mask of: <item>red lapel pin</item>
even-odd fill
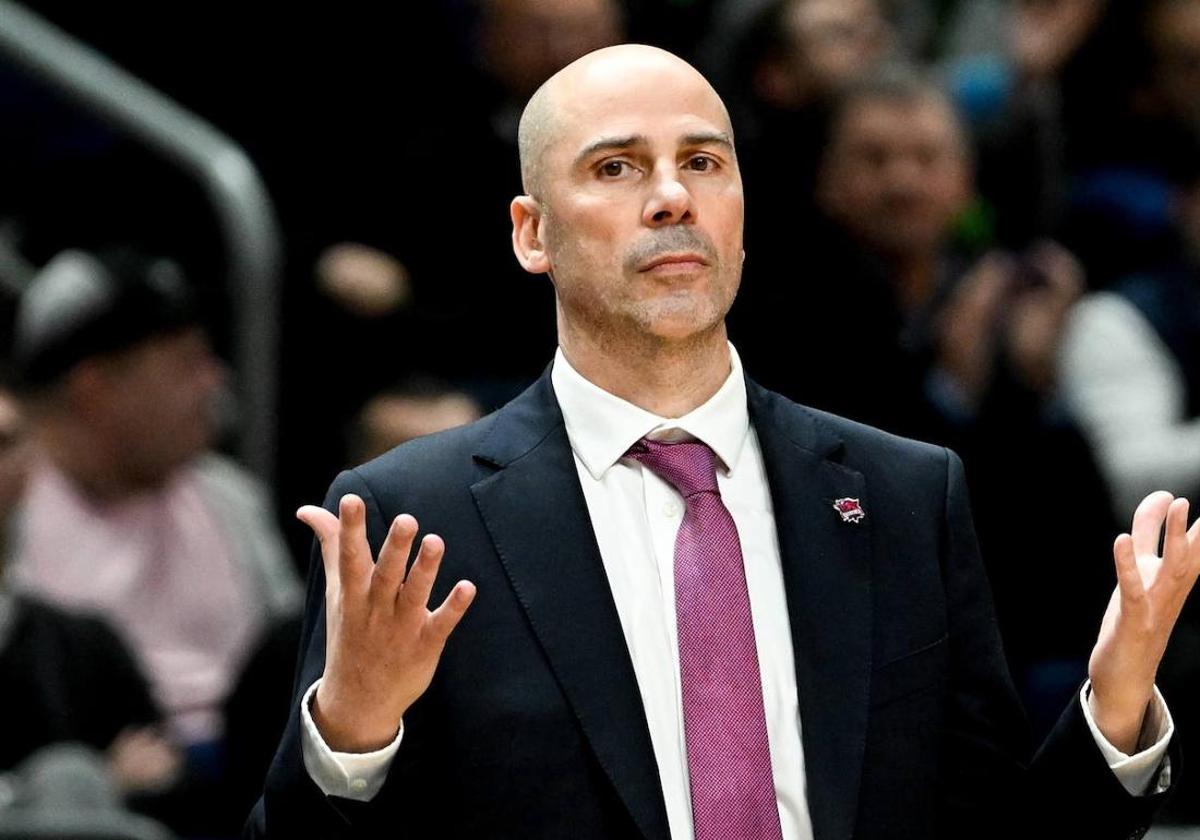
[[[861,521],[865,516],[865,512],[860,503],[859,499],[846,497],[838,499],[833,502],[833,507],[839,514],[844,522],[855,524]]]

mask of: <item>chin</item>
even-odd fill
[[[664,342],[684,342],[697,339],[709,334],[723,322],[724,312],[707,307],[702,310],[679,311],[660,313],[643,323],[643,331]]]

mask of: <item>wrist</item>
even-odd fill
[[[1088,696],[1088,702],[1093,719],[1097,727],[1111,745],[1127,755],[1135,754],[1138,750],[1139,742],[1153,694],[1153,688],[1148,692],[1132,692],[1118,698],[1097,692],[1094,684]]]
[[[324,692],[325,685],[324,680],[313,696],[310,709],[312,720],[321,738],[332,751],[342,753],[371,753],[384,748],[394,740],[399,730],[402,714],[391,719],[377,719],[361,712],[374,704],[345,704],[340,702],[334,692]]]

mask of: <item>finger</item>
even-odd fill
[[[417,557],[410,569],[400,596],[406,603],[423,608],[428,604],[430,593],[438,571],[445,547],[441,537],[429,533],[422,541]]]
[[[1138,566],[1132,538],[1129,534],[1122,534],[1115,540],[1113,549],[1122,614],[1133,617],[1143,614],[1145,610],[1145,589]]]
[[[997,252],[984,257],[981,261],[970,294],[972,304],[980,313],[992,310],[1004,296],[1010,284],[1013,263],[1010,257]]]
[[[372,597],[390,606],[393,602],[405,576],[405,570],[411,551],[413,541],[418,531],[418,523],[412,515],[402,514],[394,519],[381,550],[372,576],[371,587]]]
[[[1157,491],[1144,498],[1134,513],[1131,531],[1134,551],[1138,555],[1157,555],[1160,535],[1167,511],[1173,499],[1172,495],[1164,491]]]
[[[347,494],[341,497],[339,505],[338,570],[344,587],[352,583],[363,585],[368,581],[371,570],[370,548],[367,542],[365,523],[365,504],[359,496],[352,494]]]
[[[1187,499],[1181,498],[1173,501],[1169,507],[1166,519],[1163,560],[1165,569],[1177,576],[1184,576],[1189,572],[1188,554],[1187,521],[1189,506]]]
[[[338,550],[339,520],[335,515],[322,507],[310,505],[300,507],[295,516],[312,530],[320,546],[325,573],[327,581],[336,584],[340,577],[337,564]]]
[[[473,583],[464,580],[457,583],[442,604],[432,613],[430,624],[431,630],[437,642],[443,644],[456,627],[473,601],[477,590]]]

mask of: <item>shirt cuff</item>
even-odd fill
[[[1084,717],[1096,743],[1114,774],[1130,795],[1137,796],[1157,794],[1167,790],[1171,783],[1170,759],[1165,755],[1174,730],[1173,718],[1157,686],[1153,687],[1153,696],[1147,711],[1138,743],[1140,751],[1133,755],[1127,755],[1112,745],[1102,734],[1094,721],[1088,700],[1091,684],[1088,680],[1079,695]]]
[[[381,789],[403,736],[403,721],[392,742],[379,750],[366,753],[345,753],[333,751],[322,738],[313,720],[310,709],[315,692],[320,683],[319,678],[306,692],[301,703],[301,739],[304,764],[309,776],[326,796],[335,796],[362,802],[370,801]]]

